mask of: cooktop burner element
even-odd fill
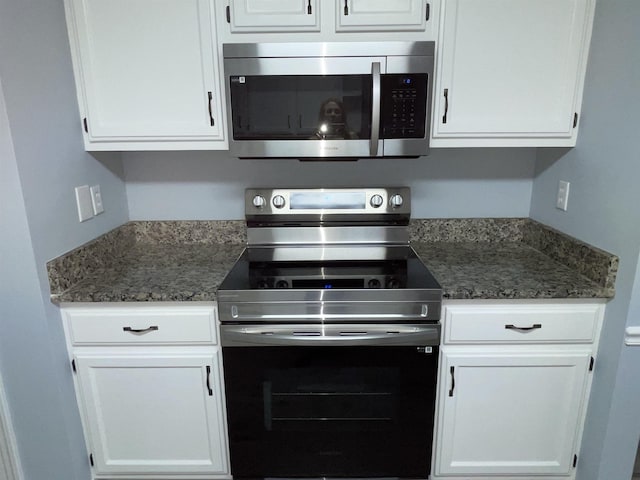
[[[438,322],[440,315],[441,287],[409,245],[407,227],[410,215],[410,196],[408,188],[375,189],[303,189],[247,190],[245,197],[249,244],[218,290],[220,318],[223,323],[259,322],[264,323],[324,323],[357,322],[413,323]]]

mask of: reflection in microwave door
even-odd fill
[[[335,139],[358,139],[357,134],[350,129],[347,122],[347,113],[342,102],[336,98],[329,98],[321,104],[318,117],[318,125],[312,139],[328,140]]]

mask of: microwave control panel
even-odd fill
[[[425,138],[425,133],[428,75],[424,74],[387,74],[382,76],[381,123],[381,138],[387,139],[402,138]]]

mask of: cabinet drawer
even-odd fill
[[[451,305],[445,307],[445,343],[539,343],[553,342],[572,343],[591,343],[595,341],[598,323],[602,308],[598,305],[513,305],[509,306],[493,305],[477,305],[471,306]]]
[[[175,343],[196,344],[215,344],[217,340],[215,326],[215,311],[214,307],[192,308],[175,308],[159,307],[139,308],[102,307],[94,309],[68,309],[64,311],[70,339],[73,345],[92,344],[171,344]]]

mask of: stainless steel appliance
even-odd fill
[[[418,156],[428,154],[434,55],[434,42],[302,43],[224,44],[223,49],[228,111],[230,115],[229,127],[230,149],[235,156],[252,158],[271,157],[315,158],[319,159]]]
[[[249,244],[218,290],[232,473],[235,478],[379,477],[425,478],[429,477],[440,331],[441,287],[408,244],[407,226],[410,214],[410,191],[406,188],[374,189],[252,189],[246,191],[246,214]]]

